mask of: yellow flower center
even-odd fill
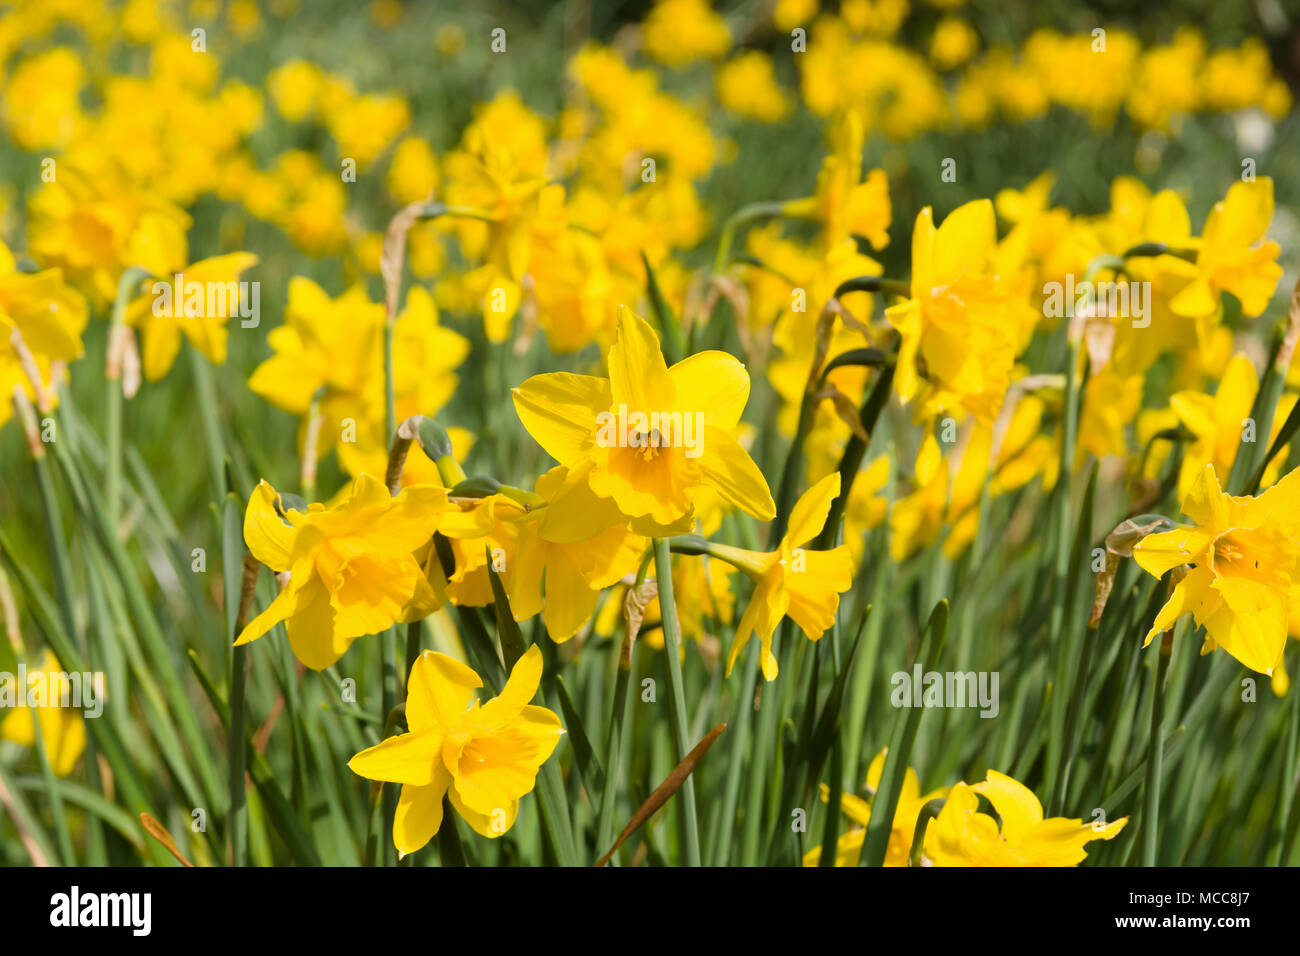
[[[1237,543],[1228,536],[1223,536],[1215,542],[1214,547],[1216,565],[1221,563],[1231,564],[1242,559],[1244,555]]]
[[[632,432],[636,439],[633,443],[639,447],[641,458],[646,461],[651,461],[658,457],[661,444],[661,436],[657,428],[653,428],[648,432]]]

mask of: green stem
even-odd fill
[[[780,215],[785,203],[777,201],[754,203],[743,207],[729,217],[723,224],[715,257],[713,271],[718,274],[725,269],[729,261],[736,232],[739,227],[759,219],[772,217]]]
[[[117,344],[124,331],[127,307],[133,292],[151,274],[138,267],[130,267],[124,271],[119,281],[111,316],[107,342],[108,356],[105,372],[107,419],[105,495],[105,515],[115,534],[121,515],[122,455],[122,357]]]
[[[860,865],[879,867],[884,863],[893,821],[911,753],[925,708],[914,707],[900,710],[898,721],[882,771],[881,780],[872,804],[872,812],[865,836]],[[936,671],[946,638],[948,618],[948,603],[945,599],[936,605],[927,622],[918,651],[918,659],[925,654],[925,672]]]
[[[61,514],[47,458],[39,434],[29,433],[27,437],[40,496],[62,624],[69,636],[75,639],[76,629],[72,607],[71,572],[68,552],[64,541]],[[37,709],[28,707],[33,730],[33,741],[42,777],[45,783],[55,827],[61,865],[77,865],[60,791],[57,786]],[[69,663],[61,661],[61,667],[70,667]],[[17,417],[24,419],[20,411]]]
[[[406,679],[420,654],[423,628],[423,620],[408,622],[407,627],[405,649],[405,665],[402,678]]]
[[[211,363],[192,345],[187,347],[195,386],[199,414],[208,461],[212,500],[221,501],[226,493],[225,454],[218,416],[218,407]]]
[[[1286,329],[1282,328],[1276,331],[1272,345],[1269,364],[1262,378],[1251,412],[1260,441],[1240,444],[1225,486],[1227,492],[1234,495],[1254,495],[1262,478],[1268,458],[1268,437],[1272,432],[1272,424],[1286,380],[1292,352],[1286,347]]]
[[[776,748],[776,736],[780,713],[780,702],[773,684],[765,683],[762,687],[758,710],[758,732],[750,756],[749,772],[746,783],[746,801],[742,830],[740,863],[744,866],[757,866],[759,840],[763,815],[763,799],[767,786],[775,783],[769,778],[768,767]],[[788,626],[786,618],[778,627],[778,638],[783,648],[789,644]],[[757,670],[759,664],[756,659],[753,667]],[[788,668],[783,671],[789,680]]]
[[[1050,653],[1055,688],[1049,718],[1051,730],[1047,738],[1047,755],[1044,779],[1052,786],[1057,782],[1063,756],[1065,711],[1068,702],[1063,692],[1069,640],[1066,607],[1070,590],[1069,569],[1072,539],[1070,518],[1071,478],[1074,460],[1080,391],[1076,370],[1081,352],[1081,339],[1067,329],[1068,349],[1065,373],[1065,402],[1061,427],[1057,485],[1054,491],[1054,512],[1051,519],[1054,548],[1052,572],[1052,598],[1049,623]]]
[[[653,547],[664,641],[669,677],[670,703],[672,710],[672,729],[676,763],[680,763],[692,749],[688,737],[684,684],[680,659],[681,635],[674,601],[671,560],[668,539],[656,537]],[[687,777],[680,790],[679,816],[683,854],[687,866],[699,866],[701,862],[697,814],[693,777]]]
[[[443,819],[437,835],[440,862],[442,866],[464,867],[468,865],[456,822],[454,809],[448,796],[443,796]]]
[[[13,819],[13,826],[34,865],[59,865],[59,859],[55,849],[41,825],[39,817],[22,796],[13,778],[9,777],[4,765],[0,762],[0,806]],[[50,788],[48,781],[42,780],[42,787]]]
[[[628,716],[629,694],[635,645],[629,631],[619,649],[616,680],[605,744],[606,760],[605,786],[602,792],[597,825],[597,847],[611,846],[614,839],[615,813],[618,782],[624,745],[624,727]],[[645,582],[654,552],[651,547],[640,562],[633,586],[634,591],[639,590]]]
[[[756,641],[741,661],[742,675],[734,722],[736,730],[730,753],[719,820],[714,832],[716,844],[710,858],[714,866],[726,866],[729,858],[741,777],[741,770],[754,710],[754,692],[759,665],[757,660],[758,648]]]
[[[1284,753],[1279,772],[1279,793],[1276,829],[1276,842],[1270,852],[1268,863],[1272,866],[1282,866],[1286,858],[1284,850],[1296,793],[1297,758],[1300,747],[1300,695],[1294,687],[1290,689],[1289,711]]]
[[[597,848],[611,846],[614,839],[616,801],[623,746],[624,728],[627,716],[633,647],[626,644],[619,652],[620,656],[613,695],[610,718],[605,744],[605,766],[606,770],[597,823]]]
[[[927,802],[922,808],[918,815],[913,837],[909,860],[909,866],[914,867],[919,867],[923,865],[922,861],[925,835],[930,821],[938,817],[946,801],[942,799],[935,799]]]
[[[228,735],[228,748],[230,815],[229,837],[232,867],[247,866],[247,818],[245,742],[246,738],[246,694],[248,663],[248,645],[232,646],[230,657],[230,725]],[[260,565],[251,553],[245,553],[240,578],[239,602],[230,639],[234,641],[245,628],[255,595],[260,569]]]
[[[70,672],[86,671],[86,661],[62,626],[49,598],[29,570],[15,561],[11,544],[0,527],[0,564],[13,579],[18,581],[29,600],[29,610],[37,625],[43,632],[61,666]],[[102,718],[88,722],[88,732],[112,769],[119,794],[134,813],[147,812],[154,808],[147,799],[135,765],[128,758],[116,715],[110,707]],[[146,844],[146,851],[156,865],[166,865],[170,858],[164,849],[153,840]]]
[[[1075,528],[1067,553],[1067,570],[1063,580],[1065,589],[1056,600],[1062,605],[1060,657],[1055,685],[1062,691],[1052,714],[1051,735],[1059,740],[1054,776],[1047,778],[1050,782],[1048,812],[1055,815],[1061,812],[1077,742],[1077,724],[1086,688],[1094,632],[1088,628],[1081,637],[1076,638],[1077,598],[1080,589],[1073,584],[1080,578],[1082,553],[1089,540],[1094,509],[1097,470],[1095,464],[1090,468]],[[1070,695],[1063,694],[1068,677],[1067,670],[1072,664],[1073,682]]]
[[[895,280],[873,275],[865,275],[852,278],[841,283],[835,290],[834,298],[839,299],[848,294],[855,292],[881,293],[898,296],[911,297],[911,289],[910,282],[901,280]]]
[[[840,812],[843,790],[843,746],[838,725],[832,747],[829,781],[829,792],[822,838],[821,852],[818,863],[818,867],[834,867],[836,862]]]
[[[382,782],[376,781],[371,784],[368,806],[368,819],[365,859],[365,866],[375,867],[381,864],[383,853],[384,818],[382,808],[384,792],[390,788]],[[386,715],[380,741],[386,740],[395,734],[399,711],[395,708]],[[451,821],[444,816],[444,824]]]
[[[855,434],[849,439],[842,454],[839,469],[841,480],[840,493],[832,502],[823,528],[816,541],[816,548],[826,550],[832,547],[839,530],[848,498],[866,452],[868,444]],[[883,367],[860,409],[859,419],[868,437],[874,434],[878,420],[889,398],[895,367],[891,364]]]
[[[231,805],[231,821],[229,837],[231,850],[231,865],[235,867],[247,866],[247,808],[245,788],[245,723],[246,711],[245,698],[248,663],[247,656],[248,646],[233,647],[230,700],[231,712],[231,727],[228,737],[229,789]]]
[[[1163,683],[1168,670],[1170,654],[1164,643],[1164,634],[1156,646],[1157,661],[1153,669],[1152,692],[1153,696],[1142,822],[1142,849],[1141,862],[1144,867],[1156,866],[1157,858],[1159,819],[1159,798],[1162,780],[1164,703]]]

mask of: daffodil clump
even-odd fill
[[[1079,33],[1035,26],[955,0],[653,1],[640,17],[595,5],[582,16],[461,10],[449,4],[21,0],[0,10],[0,624],[0,864],[1030,866],[1300,864],[1300,694],[1290,687],[1300,633],[1300,288],[1294,280],[1297,128],[1273,25],[1220,10],[1228,45],[1177,7]]]
[[[972,786],[962,782],[921,795],[916,773],[910,766],[906,771],[889,832],[884,866],[1075,866],[1086,857],[1085,845],[1096,840],[1112,840],[1126,825],[1128,818],[1096,823],[1058,817],[1046,818],[1040,801],[1031,790],[1008,775],[989,769],[986,779]],[[832,856],[835,866],[859,866],[874,795],[879,788],[887,749],[876,756],[869,767],[865,786],[866,798],[848,792],[841,796],[841,810],[853,826],[839,838]],[[921,844],[914,843],[918,820],[924,812],[935,817]],[[815,847],[804,856],[804,866],[822,866],[823,848]],[[981,796],[993,813],[982,810]],[[829,795],[823,785],[823,800]]]

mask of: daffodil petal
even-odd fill
[[[378,781],[426,786],[434,782],[436,765],[439,761],[442,737],[436,732],[417,731],[391,737],[355,755],[348,763],[349,768],[359,776]]]
[[[647,322],[624,307],[620,312],[616,341],[607,354],[610,393],[614,404],[626,405],[629,413],[639,412],[645,414],[668,411],[675,407],[675,389],[662,355],[657,335]]]
[[[702,473],[705,481],[714,487],[725,500],[759,520],[771,520],[775,515],[775,504],[766,480],[748,453],[729,433],[713,426],[706,426],[704,434],[704,453],[700,459]]]
[[[433,730],[444,732],[464,713],[476,690],[482,686],[482,680],[476,672],[466,665],[443,653],[424,650],[417,658],[409,674],[406,708],[407,721],[412,731]]]
[[[591,376],[557,372],[540,374],[529,378],[512,392],[516,412],[527,431],[553,458],[565,465],[572,465],[583,455],[594,439],[598,414],[609,411],[612,404],[609,381]]]
[[[744,365],[728,353],[720,351],[705,351],[690,356],[672,366],[668,372],[675,388],[678,407],[685,412],[703,412],[705,422],[730,431],[736,428],[749,397],[750,379]]]
[[[425,786],[406,784],[402,786],[393,821],[393,838],[395,847],[402,856],[415,852],[427,845],[440,828],[443,818],[443,800],[451,779],[445,768],[439,763],[433,782]]]
[[[791,510],[787,531],[785,537],[787,545],[792,548],[797,548],[816,537],[822,530],[832,503],[840,492],[840,473],[836,471],[824,477],[802,495]]]

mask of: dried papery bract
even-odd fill
[[[1132,518],[1122,521],[1105,539],[1105,564],[1103,569],[1097,573],[1096,592],[1088,623],[1089,628],[1097,628],[1113,587],[1115,578],[1121,558],[1132,556],[1133,549],[1143,538],[1159,529],[1172,527],[1173,522],[1162,516],[1147,516],[1152,518],[1148,521]]]
[[[10,337],[10,345],[16,354],[20,366],[36,398],[36,402],[42,413],[48,412],[53,406],[54,397],[53,390],[46,385],[42,377],[34,356],[24,341],[20,332],[15,326]]]

